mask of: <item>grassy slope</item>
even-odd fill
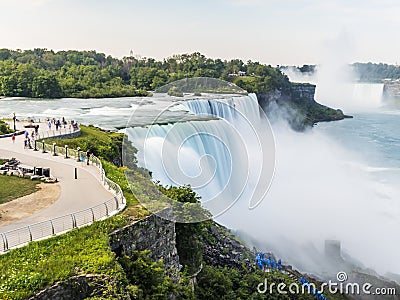
[[[121,153],[121,149],[117,146],[122,145],[122,137],[124,136],[118,133],[107,132],[101,131],[96,128],[92,126],[81,126],[81,134],[78,138],[70,139],[47,139],[46,142],[50,144],[55,143],[59,146],[63,146],[67,145],[71,149],[75,149],[79,147],[84,151],[90,150],[90,152],[97,156],[113,162],[120,165],[120,161],[114,161],[120,159]]]
[[[118,216],[103,222],[98,222],[89,227],[85,227],[51,239],[32,243],[26,247],[14,250],[0,257],[0,298],[23,299],[59,280],[63,280],[75,275],[84,274],[105,274],[124,280],[124,273],[120,265],[116,262],[115,257],[108,246],[108,233],[113,229],[126,224],[125,219]]]
[[[34,193],[38,190],[37,185],[41,182],[34,181],[27,179],[11,176],[0,175],[0,204],[11,201],[20,197]]]

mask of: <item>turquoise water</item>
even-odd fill
[[[366,113],[354,114],[354,119],[349,119],[337,122],[325,123],[318,124],[315,130],[326,134],[334,139],[339,143],[359,155],[360,160],[368,163],[368,167],[366,170],[372,173],[376,173],[377,178],[395,183],[400,183],[400,153],[400,111],[393,110],[389,111],[381,108],[376,113]]]

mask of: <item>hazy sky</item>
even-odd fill
[[[163,58],[174,54],[198,51],[211,57],[252,59],[271,64],[291,64],[322,63],[336,55],[347,62],[366,61],[400,63],[400,0],[394,0],[196,0],[149,0],[145,1],[127,0],[0,0],[0,47],[15,49],[47,48],[55,50],[76,49],[95,50],[119,57],[128,56],[131,49],[136,54],[148,57]]]

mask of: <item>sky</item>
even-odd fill
[[[400,1],[396,0],[221,0],[149,0],[145,1],[131,0],[0,0],[0,48],[19,49],[45,48],[56,50],[94,50],[118,57],[129,56],[131,49],[135,55],[160,59],[183,53],[200,52],[209,57],[226,59],[237,58],[256,61],[273,65],[291,65],[318,64],[331,59],[331,55],[337,55],[347,62],[383,62],[393,64],[400,63],[400,40],[397,35],[400,30]]]

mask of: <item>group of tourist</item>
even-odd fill
[[[53,126],[55,127],[56,131],[57,131],[63,127],[64,128],[66,128],[68,124],[68,123],[64,117],[62,117],[62,119],[51,118],[47,118],[46,122],[47,120],[49,130],[52,130]],[[78,124],[76,121],[72,120],[70,122],[70,128],[77,130],[78,128]]]
[[[72,120],[68,123],[64,116],[60,119],[52,118],[47,118],[46,120],[49,130],[53,130],[52,129],[54,125],[56,131],[57,131],[63,127],[66,128],[69,123],[69,128],[75,130],[79,129],[79,125],[76,121]],[[30,116],[29,120],[31,124],[24,127],[34,128],[33,129],[30,134],[29,134],[28,130],[25,130],[24,137],[25,137],[24,142],[24,148],[28,148],[32,149],[33,148],[33,144],[36,138],[38,137],[39,133],[39,125],[34,126],[35,118]],[[11,137],[13,143],[15,143],[16,138],[17,134],[15,132]],[[40,119],[38,121],[40,124]]]
[[[27,148],[32,149],[32,142],[33,144],[38,133],[36,130],[33,130],[30,135],[28,131],[25,131],[24,136],[25,136],[24,143],[24,148]],[[15,133],[13,136],[13,143],[15,140]]]
[[[299,280],[303,287],[305,287],[311,295],[313,295],[319,300],[328,300],[328,298],[322,293],[316,289],[309,283],[307,279],[303,278],[299,278],[301,279]]]
[[[270,256],[267,257],[269,258],[265,258],[265,254],[261,252],[259,253],[257,253],[256,259],[256,263],[260,270],[266,271],[273,270],[282,270],[283,268],[281,259],[280,259],[277,261]]]
[[[261,252],[256,255],[255,261],[259,269],[263,271],[277,270],[279,271],[283,270],[282,262],[280,259],[277,261],[270,256],[269,255],[267,259],[264,253]],[[323,295],[323,293],[314,288],[308,281],[308,280],[304,278],[300,278],[299,280],[302,286],[312,295],[316,297],[316,299],[321,300],[328,300],[328,298],[327,297]]]

